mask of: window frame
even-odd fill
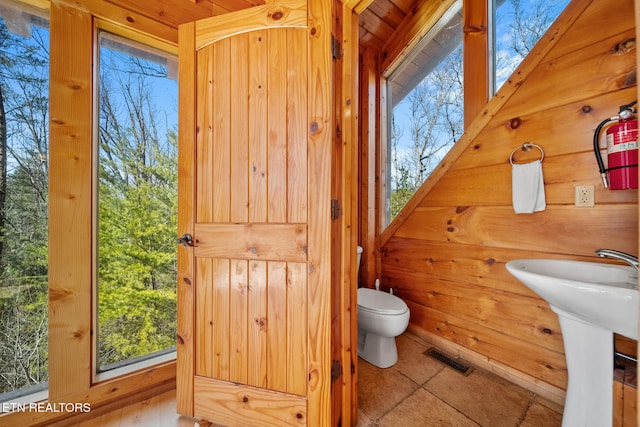
[[[92,175],[91,179],[92,189],[92,272],[91,285],[92,299],[91,320],[92,334],[91,352],[92,386],[124,378],[133,373],[147,371],[176,363],[176,349],[155,355],[104,371],[100,371],[97,358],[98,334],[98,251],[98,189],[99,121],[99,81],[100,77],[99,56],[100,47],[99,32],[103,31],[128,40],[177,56],[177,46],[168,43],[114,24],[106,20],[93,16],[93,33],[93,61],[94,65],[92,79],[93,107],[91,120],[92,126]]]
[[[99,181],[99,132],[100,110],[99,102],[100,72],[100,32],[108,33],[119,39],[130,41],[139,45],[143,48],[147,47],[154,52],[160,51],[169,55],[174,56],[177,62],[177,48],[168,43],[159,41],[112,24],[99,18],[94,18],[94,57],[93,90],[94,94],[93,111],[92,163],[94,166],[92,172],[92,224],[93,230],[92,259],[92,331],[92,347],[91,358],[93,383],[98,383],[121,377],[140,370],[150,369],[157,365],[169,363],[175,363],[177,356],[176,348],[162,350],[135,358],[127,360],[107,369],[100,369],[98,349],[99,341],[99,302],[98,257],[99,209],[98,191]]]
[[[96,165],[93,160],[93,150],[97,142],[94,127],[96,107],[95,72],[93,68],[96,58],[98,28],[177,54],[177,30],[174,39],[164,41],[152,34],[166,34],[165,27],[144,22],[143,27],[152,32],[143,33],[98,17],[92,12],[59,2],[45,2],[41,4],[49,9],[50,31],[50,160],[49,205],[49,366],[48,398],[41,395],[24,396],[32,402],[48,403],[88,403],[92,410],[98,407],[115,409],[121,407],[123,399],[130,401],[140,400],[175,388],[176,364],[174,358],[153,360],[112,373],[108,378],[95,376],[93,362],[93,327],[94,277],[93,254],[96,236],[94,213],[93,175]],[[46,424],[78,413],[42,412],[26,410],[0,414],[0,422],[12,425]],[[22,0],[28,4],[40,5],[38,0]]]
[[[415,29],[416,33],[411,37],[412,43],[395,57],[385,60],[381,65],[380,80],[380,88],[382,95],[380,99],[380,120],[378,176],[379,176],[377,214],[378,220],[378,234],[385,235],[404,217],[403,213],[410,209],[410,204],[405,205],[395,217],[391,219],[391,131],[392,105],[390,81],[397,72],[403,68],[425,41],[434,37],[440,29],[446,25],[445,20],[462,11],[462,65],[465,77],[463,92],[464,129],[467,128],[470,117],[474,117],[487,102],[489,87],[488,78],[489,74],[489,32],[487,26],[488,3],[494,0],[452,0],[420,28]],[[477,90],[468,90],[466,75],[475,74],[474,81],[483,80],[488,82]],[[470,28],[484,28],[484,31],[469,31]],[[469,33],[477,33],[471,37]]]
[[[389,224],[385,222],[388,199],[385,195],[390,184],[387,178],[387,146],[390,142],[388,136],[388,111],[386,71],[392,69],[396,63],[401,62],[426,33],[432,28],[456,1],[448,0],[435,4],[423,2],[410,18],[404,19],[403,24],[408,30],[395,33],[379,50],[369,49],[363,53],[359,71],[369,79],[361,89],[362,105],[370,107],[361,114],[362,127],[361,150],[365,157],[361,162],[361,176],[367,176],[369,182],[376,182],[374,195],[365,188],[361,188],[360,211],[366,214],[367,221],[361,224],[360,243],[365,249],[362,259],[361,272],[361,283],[370,286],[381,273],[380,253],[378,249],[385,245],[404,221],[407,214],[415,207],[417,198],[413,197]],[[465,77],[464,92],[464,130],[468,129],[489,100],[489,53],[488,0],[462,0],[463,28],[463,68]],[[483,84],[469,85],[469,75]],[[375,110],[379,114],[372,116],[366,112]],[[423,184],[422,191],[428,191]]]

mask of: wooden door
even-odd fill
[[[290,1],[270,4],[185,25],[180,28],[179,232],[192,236],[191,244],[179,248],[178,329],[178,412],[224,425],[327,425],[330,418],[330,275],[331,253],[330,226],[331,140],[324,127],[331,123],[328,39],[320,26],[309,28],[315,11],[307,9],[307,1]],[[316,23],[330,16],[330,8],[322,8],[323,2],[315,2]]]

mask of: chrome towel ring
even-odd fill
[[[527,142],[516,148],[511,152],[510,156],[509,161],[513,166],[514,162],[514,158],[513,157],[515,153],[519,150],[521,150],[527,152],[534,148],[538,149],[540,151],[541,155],[540,162],[541,160],[541,163],[544,158],[544,153],[543,149],[539,146],[530,142]]]

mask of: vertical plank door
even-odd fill
[[[310,30],[307,1],[288,1],[269,4],[180,26],[180,89],[179,230],[186,235],[179,250],[178,381],[178,412],[224,425],[252,426],[321,425],[330,415],[330,298],[329,262],[321,266],[315,259],[330,259],[329,208],[324,219],[317,211],[326,208],[330,195],[330,148],[313,141],[319,125],[309,124],[313,113],[308,90],[318,79],[310,74],[315,64],[310,54],[311,38],[318,30]]]

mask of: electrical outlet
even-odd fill
[[[594,207],[595,187],[594,185],[589,185],[585,186],[575,186],[575,207]]]

